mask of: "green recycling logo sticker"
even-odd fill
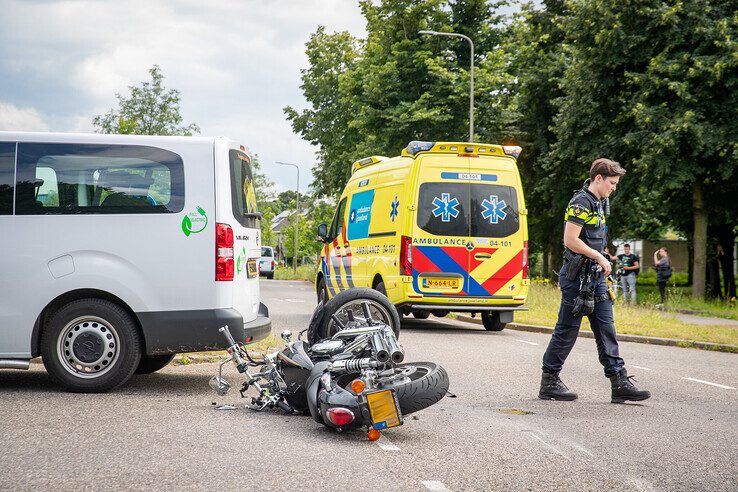
[[[195,234],[203,231],[207,227],[208,219],[205,210],[198,206],[195,212],[190,212],[183,217],[181,225],[183,233],[188,237],[192,234]]]
[[[236,263],[236,268],[237,274],[240,274],[243,270],[247,262],[247,256],[246,249],[244,246],[238,256]]]

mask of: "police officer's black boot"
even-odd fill
[[[559,377],[559,373],[549,373],[543,372],[542,375],[541,384],[539,392],[539,398],[547,400],[549,399],[554,400],[570,401],[575,400],[579,397],[577,394],[569,390]]]
[[[650,392],[645,390],[638,390],[631,381],[632,376],[629,377],[625,368],[622,368],[618,373],[610,377],[612,388],[612,403],[622,403],[626,401],[640,401],[645,400],[651,397]]]

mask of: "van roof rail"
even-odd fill
[[[414,157],[421,152],[436,153],[452,153],[460,155],[474,156],[485,155],[507,155],[517,159],[522,150],[520,146],[516,146],[476,143],[456,142],[411,141],[402,151],[401,156]]]
[[[390,159],[385,156],[375,156],[377,155],[368,157],[355,161],[352,165],[352,174],[361,168],[383,161]]]

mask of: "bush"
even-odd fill
[[[647,285],[656,286],[656,272],[653,268],[649,268],[644,271],[642,268],[642,273],[638,275],[637,281],[637,285]],[[672,276],[667,283],[668,286],[685,286],[689,285],[687,272],[674,272]]]

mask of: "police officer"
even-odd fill
[[[595,339],[600,361],[604,368],[605,376],[611,380],[613,403],[645,400],[651,396],[649,392],[638,390],[633,384],[625,369],[623,360],[619,355],[619,349],[615,334],[612,304],[605,278],[611,271],[611,263],[602,255],[607,242],[603,202],[616,189],[619,179],[626,172],[618,163],[601,157],[593,162],[588,179],[581,190],[576,192],[566,208],[564,229],[565,261],[559,275],[559,281],[562,297],[557,323],[543,358],[543,371],[539,394],[540,399],[567,400],[576,400],[577,394],[569,390],[559,377],[559,373],[576,340],[581,323],[580,306],[574,307],[583,284],[584,275],[589,271],[594,289],[594,306],[588,316]],[[587,259],[597,263],[588,271]]]

